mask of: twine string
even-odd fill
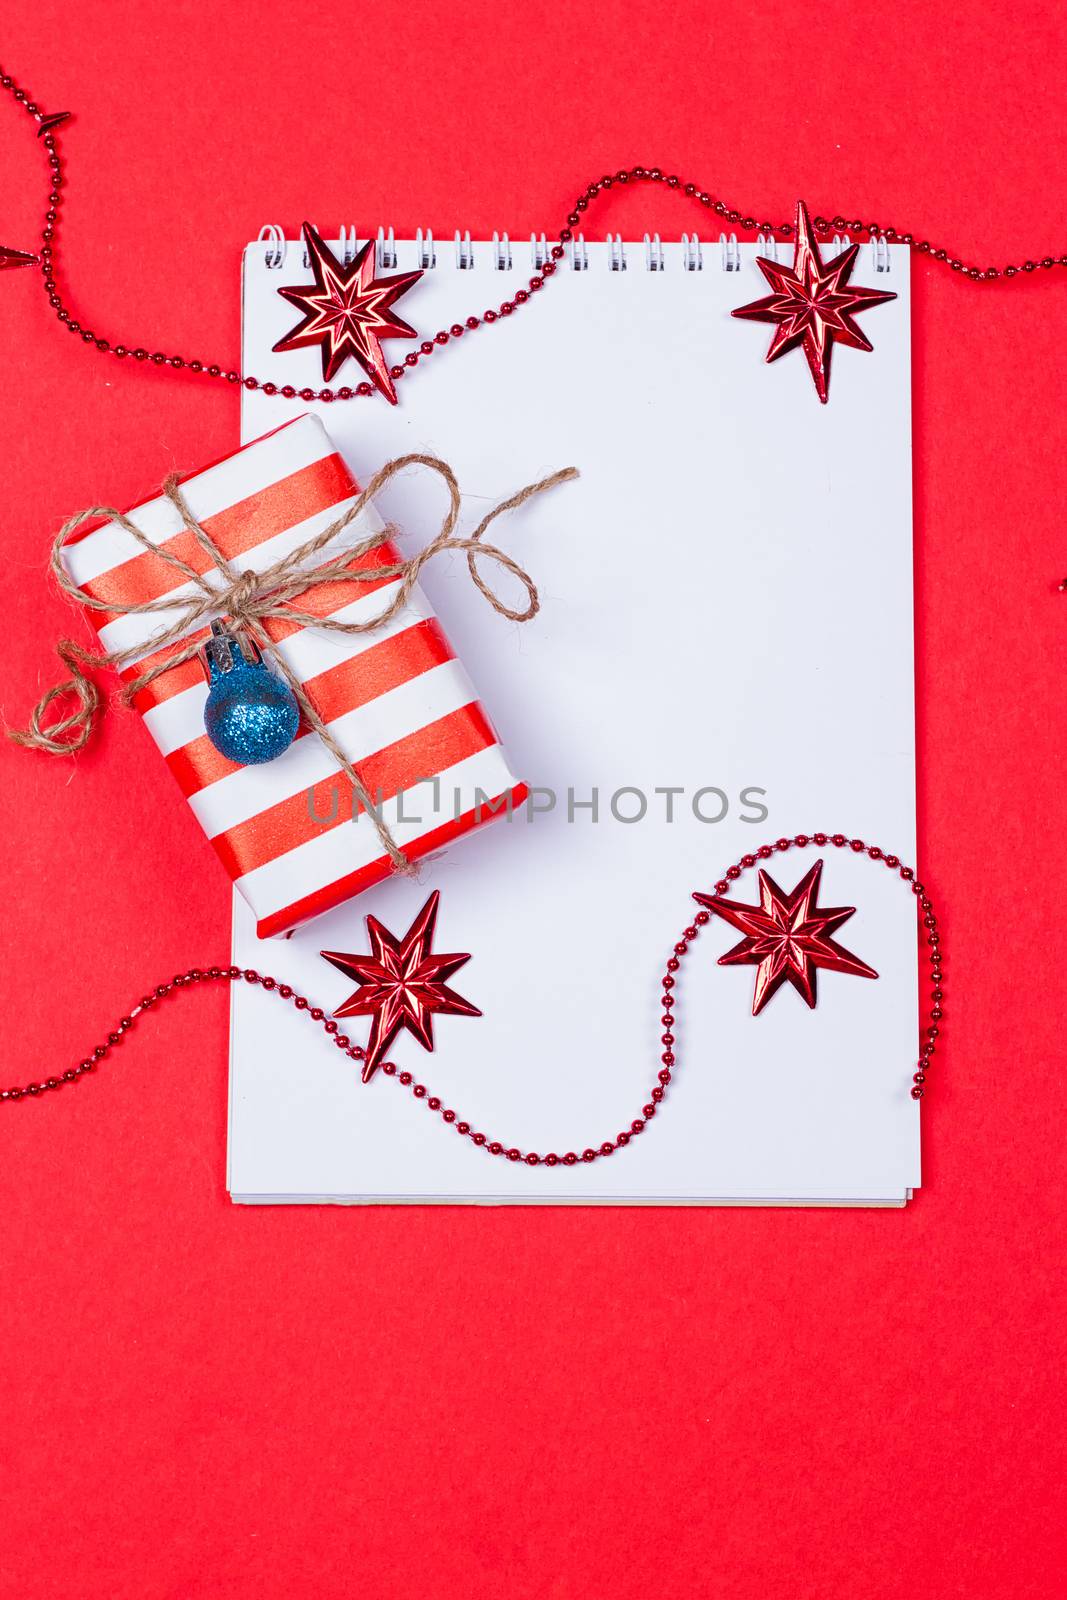
[[[519,562],[483,537],[495,519],[578,474],[569,467],[530,484],[489,511],[468,538],[456,535],[461,506],[458,484],[449,464],[431,455],[409,454],[383,465],[344,513],[281,559],[259,571],[236,571],[192,513],[175,475],[164,482],[163,493],[211,564],[203,575],[173,551],[152,542],[126,514],[107,506],[94,506],[71,517],[58,532],[51,548],[50,570],[61,591],[86,608],[121,615],[167,614],[171,619],[147,640],[120,650],[91,652],[72,639],[60,639],[56,651],[71,676],[42,695],[25,730],[8,729],[8,737],[20,746],[61,755],[82,750],[91,737],[104,700],[89,671],[105,666],[120,670],[148,654],[167,653],[122,687],[126,704],[159,676],[196,656],[203,645],[195,638],[169,650],[206,619],[224,615],[249,635],[292,692],[303,717],[349,781],[359,806],[367,812],[396,871],[407,872],[410,866],[361,779],[265,626],[267,618],[281,618],[301,626],[353,637],[377,631],[405,609],[425,564],[446,551],[463,551],[472,582],[496,613],[516,622],[530,621],[541,609],[537,586]],[[181,574],[194,592],[140,603],[98,599],[80,589],[67,572],[61,555],[70,536],[87,522],[104,519],[116,523],[144,549]],[[448,505],[438,533],[410,558],[352,571],[350,565],[387,543],[397,532],[391,525],[344,546],[325,561],[306,570],[310,562],[354,524],[370,502],[396,475],[414,465],[436,472],[448,491]],[[374,616],[357,622],[319,616],[293,603],[300,595],[326,584],[364,584],[398,578],[391,596]],[[508,606],[478,569],[486,559],[516,579],[526,593],[526,606]],[[46,722],[46,714],[59,701],[74,702],[65,714]]]

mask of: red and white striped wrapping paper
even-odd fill
[[[383,819],[409,860],[422,857],[526,799],[526,788],[516,781],[490,722],[423,593],[416,587],[404,609],[379,631],[349,637],[268,618],[265,625],[380,808]],[[238,767],[216,752],[203,728],[208,685],[195,658],[168,669],[137,695],[135,704],[228,873],[255,912],[261,937],[283,934],[389,876],[393,868],[369,816],[352,817],[351,788],[318,737],[303,729],[285,754],[262,766]],[[360,490],[317,417],[303,416],[182,482],[189,509],[237,570],[266,567],[311,537],[350,505]],[[87,596],[123,604],[190,594],[190,584],[113,522],[68,543],[63,558],[72,579]],[[303,610],[352,622],[378,614],[396,579],[318,586],[293,602]],[[211,565],[164,496],[137,506],[128,516],[153,541],[205,574]],[[156,658],[150,640],[169,619],[166,612],[145,616],[91,611],[103,647],[109,650],[144,645],[144,654],[122,673],[128,682]],[[354,573],[399,559],[387,543],[348,565]],[[370,506],[345,533],[356,540],[383,528]],[[204,625],[186,636],[208,638]]]

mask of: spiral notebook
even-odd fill
[[[312,405],[361,482],[389,459],[415,450],[445,457],[460,481],[468,530],[497,501],[557,468],[574,464],[582,477],[494,525],[494,535],[535,577],[542,611],[523,627],[502,620],[473,589],[462,557],[427,566],[421,580],[537,808],[487,826],[423,865],[418,882],[392,878],[284,940],[258,942],[247,907],[234,901],[234,961],[270,971],[334,1009],[354,987],[319,952],[366,950],[366,913],[402,934],[432,888],[441,890],[437,947],[472,954],[455,983],[483,1017],[439,1017],[433,1055],[401,1035],[391,1055],[488,1138],[542,1152],[599,1146],[638,1116],[660,1064],[659,982],[665,958],[693,911],[692,890],[710,890],[728,863],[777,835],[839,829],[915,859],[909,254],[882,241],[861,248],[853,279],[897,292],[863,322],[875,350],[837,349],[829,405],[819,405],[801,353],[765,365],[770,330],[729,315],[766,291],[756,254],[792,261],[791,246],[688,238],[574,242],[553,282],[514,315],[457,341],[398,386],[399,399]],[[679,988],[677,1066],[668,1098],[644,1134],[610,1159],[547,1170],[490,1158],[380,1072],[370,1083],[298,1014],[241,985],[233,989],[228,1187],[239,1202],[904,1205],[920,1179],[920,1108],[909,1096],[919,1029],[915,903],[889,871],[828,845],[820,902],[857,908],[839,938],[880,974],[876,982],[822,971],[814,1011],[788,986],[753,1018],[753,968],[717,965],[739,935],[717,919],[702,931]],[[545,240],[377,237],[381,267],[426,272],[397,309],[425,335],[499,303],[544,259]],[[311,280],[301,244],[271,227],[244,252],[243,367],[276,385],[322,386],[319,352],[273,353],[296,319],[277,286]],[[379,503],[410,555],[440,524],[440,488],[415,472],[392,481]],[[254,439],[301,409],[260,391],[243,393],[243,438]],[[790,890],[816,856],[792,852],[769,863],[776,881]],[[746,875],[737,898],[756,899],[755,874]],[[347,229],[335,251],[356,247]]]

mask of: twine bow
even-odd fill
[[[411,869],[355,768],[337,742],[263,623],[269,618],[282,618],[302,626],[352,637],[376,631],[405,608],[425,563],[447,550],[464,551],[472,582],[496,612],[518,623],[532,619],[541,609],[536,585],[522,566],[500,548],[482,541],[485,531],[495,519],[578,474],[575,468],[566,468],[530,485],[490,510],[469,537],[456,536],[461,497],[455,476],[444,460],[412,453],[389,462],[375,474],[350,507],[325,528],[264,570],[237,572],[192,515],[176,477],[168,478],[162,490],[210,561],[209,574],[201,574],[180,557],[149,539],[126,514],[107,506],[92,507],[70,518],[55,536],[50,561],[51,572],[62,591],[83,606],[117,615],[147,615],[166,612],[171,620],[147,641],[120,650],[91,652],[72,639],[60,639],[56,649],[71,677],[46,692],[33,710],[27,730],[8,730],[8,737],[21,746],[61,755],[81,750],[91,737],[102,700],[100,690],[84,668],[122,667],[178,641],[207,618],[224,615],[247,632],[292,691],[304,719],[348,778],[358,802],[372,820],[396,871]],[[71,579],[62,561],[63,546],[82,524],[101,519],[114,521],[142,547],[181,574],[195,591],[187,596],[127,604],[86,595]],[[356,521],[373,497],[400,472],[414,464],[438,473],[448,489],[449,503],[438,534],[411,558],[353,572],[348,565],[386,543],[397,533],[391,526],[344,546],[324,563],[307,568],[313,559]],[[325,584],[349,583],[360,585],[394,577],[400,582],[377,615],[357,623],[322,617],[293,604],[299,595]],[[127,683],[121,693],[127,703],[163,673],[199,654],[202,640],[188,640]],[[509,607],[480,575],[478,559],[489,559],[520,582],[528,599],[524,609]],[[74,698],[74,709],[45,726],[44,716],[55,701]]]

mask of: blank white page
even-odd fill
[[[801,353],[765,365],[770,328],[730,318],[731,309],[765,292],[752,245],[741,245],[737,271],[717,243],[688,271],[681,246],[666,245],[658,271],[641,244],[625,246],[626,270],[610,270],[607,246],[589,246],[586,271],[568,265],[515,316],[466,336],[403,380],[395,409],[379,398],[314,407],[362,482],[391,457],[416,450],[442,455],[457,471],[470,528],[493,503],[552,470],[573,463],[582,477],[494,525],[493,535],[531,571],[541,593],[541,615],[522,627],[496,616],[472,587],[462,557],[424,568],[423,583],[524,781],[557,797],[554,810],[492,822],[424,865],[418,882],[391,880],[286,939],[258,944],[247,908],[235,900],[234,961],[274,973],[331,1010],[354,988],[318,952],[366,949],[366,912],[402,934],[432,887],[441,889],[437,949],[472,952],[453,982],[485,1015],[438,1018],[433,1056],[402,1034],[389,1053],[488,1137],[542,1152],[601,1144],[637,1116],[660,1067],[659,982],[667,955],[694,911],[691,890],[709,890],[729,862],[783,833],[843,830],[915,860],[908,251],[892,246],[885,274],[864,245],[853,279],[891,287],[899,298],[863,316],[873,354],[837,347],[828,406],[819,405]],[[740,936],[717,918],[703,930],[680,976],[675,1078],[661,1112],[627,1150],[588,1166],[531,1169],[482,1154],[381,1073],[365,1086],[356,1067],[292,1009],[245,985],[233,989],[229,1187],[237,1200],[902,1204],[919,1180],[919,1106],[909,1098],[918,1028],[915,900],[885,868],[827,846],[821,903],[858,907],[837,937],[879,972],[877,982],[823,971],[814,1011],[788,985],[753,1019],[753,968],[716,964]],[[273,355],[271,347],[298,319],[276,286],[303,280],[300,243],[288,243],[285,268],[270,269],[264,243],[245,252],[244,369],[279,384],[322,385],[317,351]],[[491,245],[475,241],[473,267],[460,269],[451,243],[398,308],[424,334],[496,304],[530,275],[529,246],[513,246],[514,270],[498,270]],[[436,530],[444,508],[439,485],[414,471],[391,485],[380,502],[409,555]],[[248,441],[297,413],[289,402],[245,392],[242,435]],[[816,856],[795,850],[768,863],[777,882],[790,889]],[[642,820],[616,821],[609,802],[622,789],[647,797]],[[398,242],[399,270],[417,265],[415,244]],[[758,898],[754,871],[737,885],[738,900]],[[616,809],[634,816],[641,798],[628,792]],[[600,809],[568,809],[568,792]]]

